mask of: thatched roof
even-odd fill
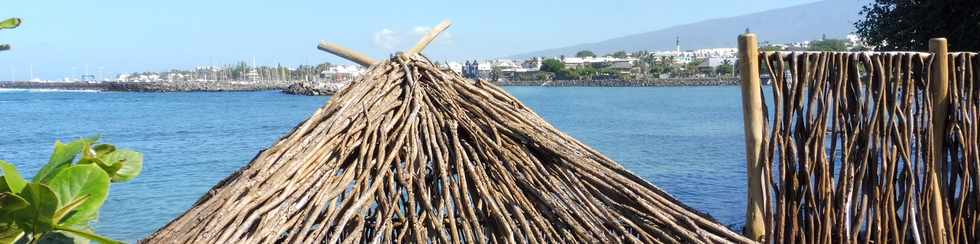
[[[442,71],[421,55],[409,52],[371,65],[367,73],[332,98],[329,103],[271,147],[257,155],[250,164],[218,184],[192,208],[146,240],[151,243],[267,243],[408,242],[425,243],[498,242],[679,243],[752,242],[701,215],[588,146],[564,134],[497,86],[464,78],[455,73]]]

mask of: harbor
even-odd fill
[[[764,6],[696,2],[633,2],[610,5],[577,0],[557,4],[498,0],[488,4],[521,8],[489,12],[481,3],[458,2],[451,8],[428,2],[369,4],[357,2],[312,3],[271,5],[240,2],[232,5],[176,0],[166,3],[81,3],[67,12],[24,12],[29,3],[10,4],[19,15],[0,21],[0,29],[18,34],[9,44],[0,42],[0,66],[8,65],[9,80],[0,80],[0,203],[0,244],[99,243],[708,243],[731,244],[806,243],[980,243],[980,59],[979,26],[963,20],[980,13],[980,2],[906,2],[887,0],[759,0]],[[66,33],[57,28],[81,29],[74,21],[81,13],[92,16],[84,31]],[[126,8],[118,15],[135,14],[122,21],[105,11],[105,6]],[[249,13],[259,9],[270,18],[254,21]],[[356,11],[323,12],[324,7]],[[432,13],[448,16],[436,24]],[[667,14],[677,12],[697,22]],[[164,10],[149,15],[140,10]]]

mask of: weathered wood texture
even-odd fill
[[[980,151],[978,147],[980,111],[980,60],[975,53],[949,53],[948,96],[942,101],[935,101],[936,79],[932,78],[935,54],[908,52],[765,52],[760,54],[762,71],[771,77],[768,96],[762,159],[765,164],[772,194],[767,207],[767,242],[776,243],[977,243],[980,230]],[[949,112],[933,118],[936,104]],[[935,139],[946,142],[939,150],[934,150]],[[932,179],[939,180],[938,188],[930,187]],[[934,129],[940,134],[936,139],[931,135]],[[941,214],[940,218],[931,215],[935,212]]]
[[[945,148],[945,138],[947,118],[947,111],[949,104],[949,63],[947,41],[943,38],[934,38],[929,41],[929,50],[933,55],[930,77],[931,81],[932,113],[931,148],[932,152],[931,163],[931,168],[940,168],[946,155],[942,153],[935,153]],[[928,210],[929,222],[945,223],[946,202],[933,200]],[[943,186],[939,178],[937,169],[928,172],[926,184],[930,189],[931,194],[930,199],[941,199]],[[948,243],[946,233],[945,224],[933,225],[929,234],[931,242],[937,244],[943,244]]]
[[[491,84],[467,80],[454,73],[441,71],[421,55],[397,55],[370,67],[366,74],[343,90],[287,136],[255,157],[252,162],[217,185],[187,212],[145,240],[149,243],[361,243],[365,242],[472,243],[751,243],[748,239],[703,216],[586,145],[562,133],[502,89]]]
[[[447,29],[451,26],[451,21],[447,20],[444,20],[429,30],[429,32],[418,41],[416,45],[404,54],[408,56],[413,56],[420,53],[441,33]]]
[[[738,40],[739,56],[740,60],[739,65],[741,80],[742,108],[746,150],[747,195],[746,218],[744,232],[749,238],[759,241],[763,240],[766,232],[764,211],[766,202],[768,181],[764,174],[764,166],[760,159],[762,148],[763,138],[764,116],[761,84],[759,66],[758,46],[755,34],[748,33],[740,36]]]
[[[366,67],[375,64],[377,61],[365,55],[352,50],[341,46],[337,44],[325,41],[320,41],[317,47],[320,50],[333,54],[351,61]]]

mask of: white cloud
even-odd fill
[[[403,32],[386,28],[381,29],[373,34],[373,41],[374,45],[383,49],[389,52],[394,52],[406,50],[416,43],[419,39],[430,31],[432,27],[424,26],[416,26],[408,30]],[[443,45],[453,45],[453,35],[447,31],[443,31],[430,46]]]
[[[413,32],[418,35],[423,35],[427,33],[431,28],[432,27],[421,26],[417,26],[413,28]]]
[[[374,33],[373,40],[375,45],[386,50],[390,52],[396,51],[400,44],[400,38],[396,32],[386,28]]]
[[[433,42],[433,44],[440,43],[446,45],[451,45],[454,43],[453,36],[449,30],[444,30]],[[416,40],[420,38],[429,32],[433,28],[426,26],[415,26],[412,31]]]

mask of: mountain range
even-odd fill
[[[716,48],[723,47],[735,47],[738,35],[748,30],[757,34],[761,42],[784,43],[818,39],[824,36],[831,38],[842,38],[854,31],[854,22],[860,18],[861,7],[866,5],[870,0],[824,0],[816,2],[732,17],[714,19],[675,26],[648,32],[629,35],[598,42],[581,44],[514,55],[514,57],[549,57],[563,55],[573,55],[580,50],[590,50],[597,54],[605,54],[623,50],[627,51],[650,50],[674,50],[678,39],[682,49]]]

